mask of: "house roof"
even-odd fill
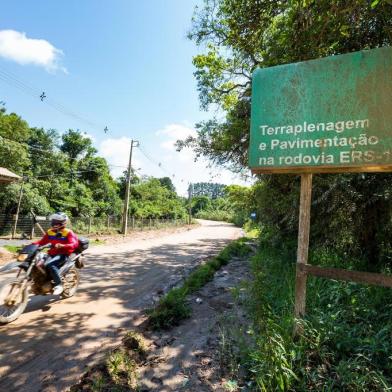
[[[2,167],[0,167],[0,183],[16,181],[21,179],[21,177],[19,176],[7,169]]]

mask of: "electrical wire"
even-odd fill
[[[50,106],[54,109],[66,116],[73,118],[75,120],[85,123],[91,127],[101,131],[107,129],[106,125],[98,124],[88,119],[84,116],[68,108],[62,104],[56,101],[49,97],[45,97],[42,102]],[[26,83],[10,72],[0,67],[0,79],[8,84],[13,86],[17,88],[27,94],[35,98],[39,98],[42,92],[36,88]]]

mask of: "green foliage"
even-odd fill
[[[10,252],[15,254],[18,253],[21,248],[20,246],[12,245],[4,245],[3,248],[4,248]]]
[[[149,324],[151,328],[157,330],[170,328],[172,326],[177,325],[183,319],[188,318],[191,312],[186,300],[186,291],[182,288],[175,288],[171,290],[161,299],[156,307],[147,311],[149,318]]]
[[[196,214],[200,211],[209,209],[211,206],[211,199],[207,196],[195,196],[197,197],[193,197],[191,203],[191,207],[192,215],[194,215]]]
[[[166,187],[172,194],[175,194],[176,191],[173,183],[170,177],[162,177],[164,178],[159,178],[159,180],[162,186]]]
[[[177,144],[179,148],[192,147],[197,155],[207,157],[215,164],[227,166],[237,171],[243,170],[248,164],[251,94],[251,74],[258,67],[268,67],[384,46],[392,45],[392,7],[389,1],[348,0],[290,1],[225,0],[204,0],[203,6],[196,8],[189,37],[204,50],[194,58],[195,72],[202,108],[217,107],[226,115],[223,119],[212,118],[196,125],[197,135]],[[392,246],[390,233],[392,218],[392,187],[391,174],[351,174],[347,175],[324,175],[315,177],[312,216],[312,245],[334,247],[343,255],[349,254],[367,260],[370,267],[375,270],[392,261]],[[276,176],[264,175],[253,189],[251,208],[256,211],[260,223],[265,225],[276,243],[295,241],[297,231],[299,182],[297,177],[282,175]],[[234,214],[240,225],[248,215],[242,217]]]
[[[241,364],[247,368],[247,378],[255,384],[254,389],[262,391],[333,391],[337,390],[352,391],[384,391],[392,389],[392,368],[390,364],[392,345],[390,338],[392,331],[392,324],[389,316],[392,305],[392,293],[389,289],[309,277],[307,289],[307,315],[303,323],[304,334],[298,339],[294,340],[292,334],[294,324],[293,311],[295,265],[289,262],[288,255],[282,247],[273,247],[264,237],[259,252],[252,260],[253,281],[248,286],[246,303],[253,323],[249,328],[252,341],[241,353]],[[338,257],[325,249],[320,252],[314,251],[311,256],[311,262],[320,265],[335,265]],[[358,263],[354,260],[347,260],[345,268],[353,268]]]
[[[152,329],[166,329],[179,324],[180,321],[190,316],[191,312],[190,308],[186,300],[187,295],[193,293],[202,287],[213,278],[215,272],[228,263],[231,257],[244,257],[251,251],[250,247],[245,243],[247,239],[243,238],[232,242],[226,247],[214,258],[196,268],[185,280],[181,287],[171,289],[159,302],[157,306],[147,311],[149,318],[148,322]]]
[[[30,130],[27,123],[14,113],[6,114],[3,107],[0,111],[0,162],[1,166],[8,168],[8,169],[17,173],[22,173],[24,169],[30,164],[27,147],[23,142],[27,140],[30,134]]]
[[[231,222],[240,227],[244,225],[249,219],[250,213],[254,211],[256,206],[255,193],[258,187],[258,185],[250,187],[245,187],[237,185],[224,186],[223,195],[224,196],[213,199],[203,196],[195,197],[192,201],[192,213],[198,218],[211,220]]]
[[[131,214],[138,218],[182,218],[186,216],[186,210],[183,203],[174,192],[168,189],[167,186],[161,184],[160,180],[155,178],[148,178],[140,180],[142,181],[131,188],[130,205]]]
[[[75,131],[70,129],[68,132],[62,135],[62,142],[60,150],[68,156],[70,160],[74,160],[78,158],[78,157],[92,155],[96,153],[96,149],[92,146],[92,142],[90,138],[84,136],[79,130]]]
[[[109,166],[105,159],[96,155],[97,151],[93,146],[90,138],[80,131],[69,130],[61,136],[54,130],[45,130],[41,128],[29,128],[28,124],[15,114],[7,114],[3,108],[0,111],[0,165],[25,176],[20,214],[29,214],[31,210],[40,215],[46,215],[55,210],[61,210],[75,217],[95,216],[100,217],[110,215],[119,216],[122,211],[125,192],[125,177],[115,181],[110,174]],[[177,195],[169,177],[159,179],[147,178],[142,180],[133,175],[131,181],[132,186],[131,201],[131,212],[138,218],[183,218],[186,214],[184,202]],[[21,184],[14,183],[9,185],[0,184],[0,212],[9,215],[15,213]],[[82,230],[86,229],[86,225],[79,221]]]
[[[209,220],[218,221],[233,222],[234,219],[231,211],[227,211],[216,209],[209,209],[207,210],[202,210],[198,212],[195,216],[196,216],[196,218]]]
[[[190,184],[190,185],[187,192],[191,193],[192,197],[199,197],[203,196],[207,197],[211,199],[216,199],[223,196],[224,194],[225,185],[217,183],[203,182],[201,182],[197,183]]]

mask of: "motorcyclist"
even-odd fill
[[[34,244],[41,246],[48,244],[52,244],[52,246],[48,252],[49,256],[45,263],[45,266],[55,284],[53,292],[54,295],[59,295],[63,292],[63,288],[59,271],[59,268],[65,263],[67,259],[74,251],[78,246],[78,239],[72,230],[66,228],[68,217],[63,212],[58,212],[50,216],[51,223],[51,227],[40,241],[35,242]]]

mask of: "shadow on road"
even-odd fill
[[[82,270],[81,286],[75,297],[58,302],[54,297],[35,297],[19,320],[7,326],[0,327],[0,391],[60,391],[74,382],[80,374],[83,366],[89,363],[89,356],[117,336],[120,328],[132,328],[132,319],[138,316],[145,307],[150,305],[153,294],[179,279],[185,270],[216,253],[229,241],[205,238],[191,243],[166,244],[149,248],[87,255],[86,260],[86,268]]]

